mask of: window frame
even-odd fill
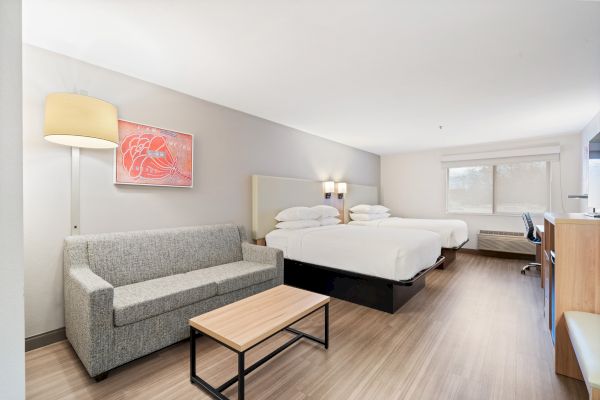
[[[444,184],[444,197],[445,214],[450,215],[488,216],[520,216],[522,213],[500,212],[496,211],[497,205],[496,207],[497,200],[496,169],[497,165],[511,164],[508,162],[501,163],[493,163],[489,164],[483,163],[475,166],[492,165],[492,213],[484,213],[460,211],[449,211],[448,207],[449,183],[450,168],[460,168],[460,166],[448,166],[444,167],[444,175],[445,179]],[[552,191],[552,161],[548,160],[516,161],[513,163],[523,163],[541,161],[546,163],[546,177],[545,210],[542,212],[531,212],[531,215],[536,216],[541,216],[546,212],[551,209]]]

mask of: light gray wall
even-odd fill
[[[2,325],[0,332],[0,397],[4,399],[23,399],[25,395],[24,342],[23,273],[23,216],[22,203],[23,199],[22,182],[22,99],[21,42],[21,0],[1,0],[0,5],[0,192],[0,319]]]
[[[113,152],[82,149],[81,155],[81,232],[89,233],[229,222],[245,225],[249,234],[251,223],[251,174],[260,174],[322,180],[330,177],[352,183],[379,185],[380,156],[364,152],[249,115],[197,99],[136,79],[30,46],[24,46],[24,122],[26,269],[26,335],[30,336],[63,327],[62,274],[62,239],[69,234],[70,149],[46,142],[42,137],[44,97],[50,92],[86,90],[89,95],[109,101],[117,106],[121,118],[146,124],[194,134],[194,189],[115,186],[112,182]],[[283,94],[281,101],[294,101]]]
[[[514,231],[519,232],[525,229],[520,216],[449,214],[445,213],[445,175],[441,163],[441,156],[445,154],[458,154],[472,152],[480,152],[559,143],[561,148],[560,162],[552,162],[552,185],[551,206],[553,211],[562,211],[575,212],[579,211],[581,200],[566,199],[568,194],[580,193],[580,173],[581,163],[579,134],[564,135],[532,140],[514,141],[488,145],[460,147],[386,156],[381,157],[381,185],[382,203],[391,208],[393,215],[421,218],[449,218],[465,220],[469,227],[469,241],[466,248],[477,248],[477,233],[482,229]],[[537,223],[541,223],[541,216],[533,217]]]

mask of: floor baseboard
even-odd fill
[[[25,352],[32,350],[52,344],[62,340],[66,340],[66,336],[65,327],[47,332],[41,334],[35,335],[25,339]]]
[[[461,248],[463,249],[457,250],[461,253],[471,254],[490,257],[509,259],[517,259],[529,261],[535,261],[535,255],[515,253],[494,251],[474,249]]]

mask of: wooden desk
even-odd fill
[[[550,300],[548,316],[551,323],[554,314],[554,323],[550,326],[555,329],[555,372],[567,376],[582,380],[582,375],[573,349],[569,337],[564,316],[564,311],[582,311],[594,313],[600,313],[600,220],[585,216],[581,214],[566,214],[546,213],[544,220],[544,230],[543,259],[548,277],[545,281]],[[556,256],[554,269],[550,260],[550,255],[553,250]]]

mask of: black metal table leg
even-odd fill
[[[195,329],[192,327],[190,327],[190,372],[191,382],[194,383],[193,377],[196,376],[196,338]]]
[[[245,387],[244,389],[245,384],[244,380],[245,372],[245,353],[243,352],[239,352],[238,355],[238,400],[244,400],[244,395]]]
[[[328,349],[329,339],[329,304],[328,302],[325,306],[324,315],[325,320],[324,329],[324,345],[325,349]]]

